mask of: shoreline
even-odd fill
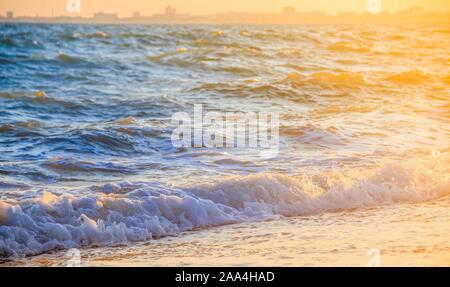
[[[172,266],[176,267],[201,266],[357,266],[363,267],[370,264],[371,252],[378,250],[382,266],[446,266],[450,259],[450,244],[446,241],[450,235],[450,227],[445,225],[450,209],[450,196],[424,203],[403,204],[315,215],[276,219],[270,221],[241,223],[209,228],[197,231],[184,232],[177,236],[161,238],[144,242],[127,244],[123,246],[87,248],[80,249],[81,266]],[[0,266],[65,266],[68,259],[66,250],[40,255],[3,263]],[[414,224],[407,220],[400,220],[405,217],[415,218]],[[439,234],[435,234],[436,224],[441,226]],[[373,230],[377,230],[377,234],[373,234]],[[429,226],[435,226],[430,231]]]

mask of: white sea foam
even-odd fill
[[[239,222],[263,220],[281,216],[311,215],[319,213],[407,202],[422,202],[438,198],[450,194],[450,185],[448,177],[447,157],[438,161],[417,161],[400,164],[387,164],[377,169],[348,173],[325,173],[310,175],[291,176],[271,174],[261,174],[242,177],[238,176],[224,179],[214,184],[180,188],[170,188],[157,183],[116,183],[98,187],[95,194],[82,196],[64,195],[58,196],[49,192],[43,192],[38,199],[23,201],[0,201],[0,257],[8,257],[34,255],[55,249],[85,246],[109,246],[150,239],[179,233],[184,231]]]

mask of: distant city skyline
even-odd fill
[[[134,12],[130,17],[120,17],[117,13],[97,12],[91,17],[75,16],[55,16],[51,17],[39,16],[21,16],[15,17],[13,11],[8,11],[5,17],[1,16],[0,21],[15,22],[58,23],[102,23],[106,24],[110,23],[119,24],[184,24],[368,24],[392,24],[445,23],[450,24],[450,11],[427,11],[421,7],[411,7],[408,9],[392,13],[387,11],[380,11],[378,6],[368,7],[374,11],[357,12],[347,11],[331,14],[316,11],[312,12],[298,11],[294,6],[285,6],[282,11],[275,13],[241,12],[219,13],[211,15],[192,15],[188,13],[178,13],[176,8],[169,5],[165,7],[164,13],[157,13],[150,15],[142,15],[138,12]],[[70,5],[69,9],[76,11],[79,10],[78,4]]]
[[[116,13],[121,17],[131,17],[136,11],[141,15],[150,15],[163,13],[165,8],[169,5],[177,8],[177,12],[182,13],[189,13],[193,15],[209,15],[219,13],[239,12],[268,13],[280,12],[285,6],[291,6],[302,12],[319,11],[329,14],[335,14],[340,12],[349,11],[360,13],[367,11],[367,0],[276,0],[229,0],[225,1],[213,0],[96,0],[81,0],[81,13],[69,13],[66,8],[67,0],[0,0],[0,15],[5,16],[8,11],[13,11],[16,17],[31,16],[31,17],[74,16],[91,17],[97,12]],[[392,13],[407,9],[414,6],[418,6],[422,7],[426,10],[441,11],[450,11],[450,1],[446,0],[381,0],[382,10],[388,11]]]

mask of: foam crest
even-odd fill
[[[403,164],[389,163],[377,169],[348,173],[326,172],[317,174],[293,176],[273,174],[263,174],[226,178],[218,182],[191,187],[182,187],[176,188],[148,182],[107,184],[101,188],[97,188],[97,193],[84,196],[58,195],[44,191],[39,198],[21,203],[0,201],[0,257],[33,255],[55,249],[85,246],[110,246],[177,234],[183,231],[192,230],[245,221],[264,220],[280,216],[299,216],[400,203],[424,202],[450,194],[450,184],[448,180],[448,169],[445,165],[449,157],[440,154],[438,159],[407,162]]]

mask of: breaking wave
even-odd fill
[[[402,163],[388,163],[376,169],[347,173],[323,173],[308,175],[290,176],[275,174],[261,174],[226,178],[215,183],[198,185],[191,187],[169,187],[157,183],[141,182],[134,183],[124,182],[91,187],[95,194],[80,196],[42,191],[33,199],[0,201],[0,256],[4,258],[20,256],[34,255],[52,250],[84,246],[111,246],[177,234],[181,232],[240,222],[265,220],[281,216],[302,216],[400,203],[413,203],[433,200],[450,194],[450,184],[448,180],[448,155],[440,155],[439,159],[427,160],[418,160]]]

